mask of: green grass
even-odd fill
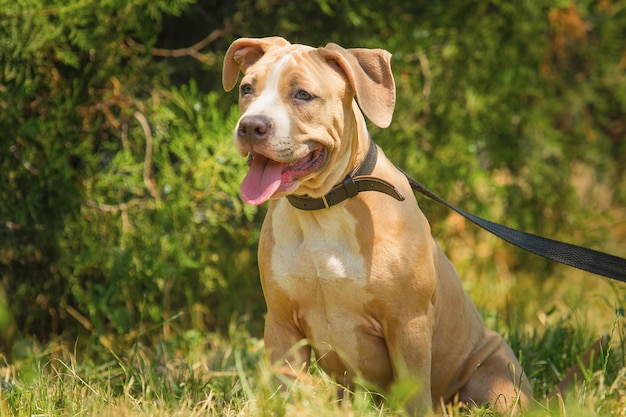
[[[401,384],[385,401],[361,387],[346,399],[339,400],[339,387],[315,367],[307,379],[296,381],[283,381],[288,389],[278,390],[275,383],[277,375],[264,360],[262,340],[250,335],[243,321],[231,325],[227,335],[207,334],[194,330],[184,331],[169,337],[141,335],[129,344],[122,338],[112,342],[104,338],[81,341],[69,345],[60,340],[42,347],[26,341],[15,348],[11,363],[5,358],[1,373],[3,382],[0,400],[0,416],[127,416],[131,417],[150,416],[402,416],[401,400],[391,402],[390,398],[401,398],[408,386]],[[546,395],[578,357],[592,345],[594,336],[574,314],[567,314],[530,332],[517,332],[515,323],[495,318],[494,323],[519,353],[534,386],[537,404],[534,410],[526,415],[611,416],[626,415],[626,379],[624,318],[618,313],[611,328],[611,348],[589,366],[564,400],[546,400]],[[487,405],[470,411],[451,408],[446,411],[451,415],[494,415]]]

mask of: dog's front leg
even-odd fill
[[[408,317],[404,320],[395,320],[386,326],[386,340],[397,386],[396,390],[392,389],[391,395],[403,396],[394,400],[402,402],[410,416],[422,416],[432,411],[431,380],[432,325],[432,314],[429,312],[412,318]]]
[[[267,315],[265,326],[264,340],[267,353],[272,365],[278,367],[278,372],[289,377],[294,378],[307,371],[310,363],[311,355],[311,346],[306,340],[304,336],[293,321],[289,318],[270,310]]]

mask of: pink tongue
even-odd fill
[[[252,205],[259,205],[270,199],[270,197],[274,194],[281,184],[281,175],[284,164],[277,162],[256,153],[252,159],[252,163],[248,173],[244,179],[241,186],[241,193],[245,202]]]

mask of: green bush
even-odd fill
[[[163,13],[180,14],[187,2],[84,1],[71,4],[40,2],[2,4],[1,10],[0,61],[4,63],[0,85],[3,181],[0,190],[0,265],[3,338],[10,339],[19,327],[23,335],[33,334],[44,339],[64,331],[124,334],[136,328],[140,318],[148,325],[166,320],[180,311],[186,311],[186,323],[213,326],[245,297],[254,300],[259,292],[254,263],[255,228],[251,226],[256,211],[242,207],[237,191],[244,163],[232,150],[231,139],[235,113],[216,108],[217,95],[201,93],[193,81],[179,88],[167,87],[168,66],[154,61],[149,48],[156,40]],[[216,290],[239,288],[217,298]]]
[[[89,310],[89,316],[102,318],[97,330],[100,334],[108,322],[119,332],[128,332],[136,323],[140,314],[149,323],[159,323],[184,309],[190,319],[185,322],[201,327],[221,321],[225,324],[233,312],[224,309],[236,306],[242,297],[259,301],[252,290],[258,287],[254,263],[257,232],[252,224],[255,211],[243,206],[238,197],[239,183],[246,163],[235,152],[230,139],[237,114],[231,113],[227,120],[215,107],[216,94],[200,94],[192,81],[188,86],[172,90],[148,116],[153,126],[145,132],[139,121],[129,131],[126,147],[121,141],[107,163],[99,172],[84,181],[86,202],[81,215],[90,222],[79,221],[70,235],[83,237],[79,247],[64,246],[68,254],[79,253],[85,256],[75,260],[71,286],[72,296]],[[210,299],[217,290],[224,291],[219,299]],[[97,270],[102,274],[101,282],[93,279]],[[147,118],[137,112],[136,117],[147,124]]]

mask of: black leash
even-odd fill
[[[402,170],[398,168],[405,175],[413,189],[455,211],[479,226],[504,240],[525,250],[540,256],[589,272],[626,283],[626,259],[594,250],[550,239],[510,228],[479,217],[456,207],[440,197],[409,176]]]

